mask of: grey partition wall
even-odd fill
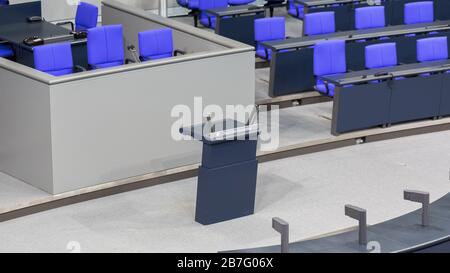
[[[194,97],[202,97],[203,106],[214,104],[221,106],[242,104],[247,105],[254,104],[254,52],[252,47],[206,32],[178,24],[169,19],[158,17],[113,1],[104,1],[104,21],[108,23],[123,23],[125,39],[130,42],[139,30],[161,26],[173,27],[176,47],[186,50],[189,54],[166,59],[91,71],[59,77],[52,76],[4,59],[0,60],[0,170],[50,193],[55,194],[195,163],[200,161],[201,145],[193,141],[177,141],[173,139],[171,133],[178,116],[172,116],[173,107],[180,105],[193,111]]]

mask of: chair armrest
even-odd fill
[[[87,69],[79,65],[75,65],[73,68],[73,71],[76,72],[82,72],[87,71]]]
[[[74,23],[70,21],[66,21],[64,22],[60,22],[55,24],[59,26],[70,24],[71,26],[71,30],[74,31]]]
[[[174,53],[174,56],[182,55],[186,55],[186,52],[182,50],[178,49],[175,49],[173,55]]]

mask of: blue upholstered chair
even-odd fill
[[[335,14],[331,10],[326,12],[318,12],[306,14],[304,16],[304,35],[308,36],[309,35],[315,35],[331,33],[335,32]]]
[[[75,25],[71,22],[61,22],[57,24],[59,25],[70,24],[71,26],[72,31],[85,31],[88,29],[93,28],[97,26],[98,14],[98,7],[94,5],[88,3],[82,2],[81,1],[77,8],[75,19]]]
[[[444,60],[448,59],[448,46],[447,37],[433,37],[429,38],[418,39],[416,43],[417,56],[417,60],[420,62],[436,61],[440,60]],[[429,73],[425,73],[420,76],[426,76],[430,75]],[[446,71],[446,73],[450,73],[450,71]]]
[[[199,0],[177,0],[177,3],[181,6],[185,8],[187,8],[193,10],[197,10],[199,7]]]
[[[314,62],[314,75],[317,76],[333,75],[347,72],[346,63],[345,44],[345,40],[329,40],[316,43],[314,47],[314,52],[313,56]],[[334,95],[335,85],[331,83],[324,83],[321,79],[317,78],[315,88],[319,92],[325,94],[328,96],[333,97]]]
[[[5,58],[9,58],[14,56],[14,52],[13,51],[8,45],[3,43],[4,44],[0,44],[0,57]]]
[[[422,2],[418,2],[408,3],[404,5],[404,23],[407,24],[425,23],[434,21],[434,12],[433,1],[420,1]]]
[[[262,42],[273,40],[280,40],[285,39],[285,17],[273,17],[269,18],[263,18],[254,20],[255,30],[256,56],[269,60],[271,59],[271,50],[266,48],[261,45]]]
[[[45,72],[54,76],[60,76],[70,74],[76,71],[76,69],[85,70],[79,67],[74,67],[73,63],[72,54],[72,49],[70,43],[56,43],[45,45],[37,46],[33,48],[34,61],[34,65],[35,69]]]
[[[256,0],[228,0],[228,4],[231,6],[246,5],[255,1]]]
[[[303,5],[297,4],[292,0],[288,0],[287,3],[288,14],[294,17],[299,19],[303,19],[304,15],[304,9]]]
[[[141,61],[146,61],[172,57],[172,56],[180,54],[185,54],[182,50],[173,50],[173,40],[172,29],[168,28],[163,28],[159,29],[150,30],[138,33],[139,48],[140,52],[140,56],[139,57]]]
[[[355,28],[358,29],[365,29],[374,28],[385,27],[386,23],[385,22],[385,10],[384,6],[373,6],[371,7],[366,7],[356,8],[355,11]]]
[[[109,67],[118,66],[124,64],[124,51],[122,31],[122,25],[109,25],[100,27],[92,28],[87,30],[87,41],[88,63],[92,69],[104,68]]]
[[[397,66],[397,56],[396,43],[382,43],[380,44],[376,44],[370,45],[365,47],[365,65],[367,69],[379,68],[386,67]]]
[[[10,5],[9,4],[9,0],[0,0],[0,6]]]
[[[365,47],[365,67],[368,69],[373,69],[377,68],[390,67],[398,65],[396,43],[386,43],[370,45]],[[394,80],[399,80],[404,79],[404,77],[395,77]],[[380,81],[371,81],[375,83]]]
[[[431,38],[417,39],[417,60],[420,62],[443,60],[448,59],[448,50],[447,37],[433,37]]]
[[[218,8],[221,8],[228,7],[228,0],[199,0],[200,19],[200,23],[206,27],[215,29],[216,23],[216,17],[213,15],[207,13],[206,10]]]

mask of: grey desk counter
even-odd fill
[[[344,31],[328,34],[301,37],[297,38],[292,38],[284,40],[269,41],[262,43],[262,45],[274,51],[277,51],[289,49],[293,49],[312,46],[319,41],[337,39],[342,39],[348,41],[353,41],[365,39],[373,39],[381,37],[385,37],[409,34],[413,34],[430,32],[442,30],[450,30],[450,20],[444,21],[436,21],[432,23],[426,23],[407,25],[399,25],[380,28],[376,28],[361,30],[356,30]]]
[[[265,8],[253,5],[243,5],[239,6],[234,6],[223,8],[211,9],[206,12],[219,17],[228,16],[234,16],[239,15],[252,14],[261,12],[265,12]]]
[[[356,71],[351,72],[339,75],[319,76],[319,78],[327,82],[332,83],[338,86],[342,86],[352,84],[358,84],[370,82],[376,80],[383,80],[392,79],[396,77],[405,77],[413,75],[418,75],[428,73],[433,73],[445,71],[450,70],[450,60],[442,60],[444,61],[439,61],[419,63],[399,65],[394,67],[379,68],[375,69]]]

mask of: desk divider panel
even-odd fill
[[[392,93],[390,113],[390,123],[396,123],[411,120],[415,120],[435,117],[439,116],[439,112],[441,93],[442,74],[438,74],[436,75],[412,77],[401,80],[396,80],[392,81]]]
[[[336,135],[342,132],[350,131],[372,127],[377,125],[381,125],[389,123],[389,115],[391,99],[391,89],[389,85],[389,81],[383,81],[379,83],[374,83],[354,85],[349,87],[337,88],[335,91],[333,110],[332,126],[331,130],[334,135]]]
[[[441,102],[439,116],[449,116],[450,114],[450,73],[444,73],[442,76],[442,85]]]
[[[229,18],[223,17],[218,20],[216,24],[216,33],[234,40],[239,41],[252,46],[255,46],[254,35],[254,19],[264,18],[264,14],[254,14],[252,15],[243,15]]]
[[[269,85],[269,96],[273,97],[300,92],[309,91],[315,84],[315,80],[313,68],[313,48],[303,48],[296,50],[291,50],[284,52],[273,52],[272,54]],[[303,65],[305,64],[312,64],[310,65]]]
[[[435,12],[434,12],[436,20],[449,20],[450,18],[450,1],[446,0],[434,0],[435,6]]]

